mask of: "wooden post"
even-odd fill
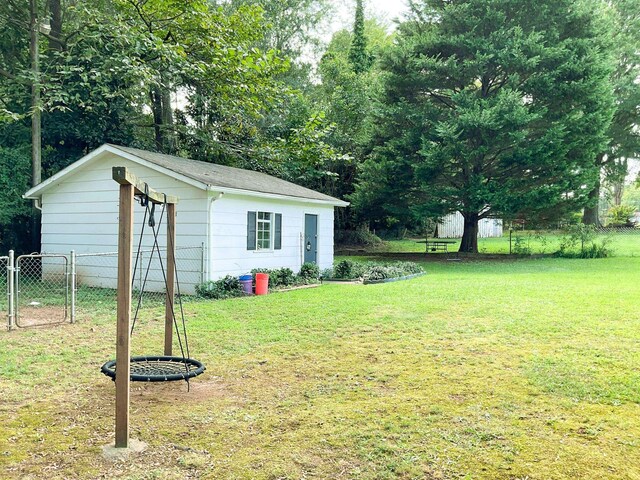
[[[116,403],[115,448],[129,448],[129,414],[130,392],[130,332],[132,273],[133,214],[134,196],[134,186],[130,184],[120,184],[120,191],[118,253],[118,267],[117,322],[116,363]]]
[[[174,283],[175,265],[173,252],[175,248],[175,217],[177,197],[165,195],[150,188],[124,167],[112,167],[112,178],[120,184],[119,223],[118,251],[117,310],[116,373],[115,381],[116,387],[116,409],[115,448],[129,448],[130,366],[130,325],[131,321],[133,221],[134,195],[145,195],[149,201],[158,204],[166,202],[168,215],[167,247],[168,251],[167,268],[167,306],[170,300],[172,305],[166,307],[168,312],[173,312]],[[167,352],[167,341],[171,355],[173,315],[166,313],[165,352]]]
[[[164,355],[168,356],[172,356],[172,338],[174,319],[175,314],[174,310],[175,288],[175,253],[176,231],[175,227],[176,213],[176,208],[175,204],[168,204],[166,213],[167,215],[167,246],[166,291],[165,314],[165,328],[164,351]]]

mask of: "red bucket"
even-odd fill
[[[268,292],[268,285],[269,275],[265,273],[256,273],[255,278],[255,295],[266,295]]]

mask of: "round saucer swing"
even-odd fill
[[[136,356],[130,358],[130,380],[142,382],[154,382],[187,380],[199,375],[205,371],[205,366],[200,362],[194,359],[175,356]],[[101,368],[101,372],[107,376],[115,379],[116,375],[116,360],[112,360],[105,363]]]
[[[177,198],[153,190],[124,167],[113,167],[113,179],[120,184],[118,253],[118,281],[116,359],[108,361],[101,367],[101,372],[112,379],[116,384],[115,448],[129,448],[129,418],[130,382],[163,382],[185,380],[189,390],[189,380],[205,372],[205,365],[190,357],[188,340],[175,256],[175,223]],[[166,293],[164,335],[164,355],[130,356],[130,336],[134,332],[153,259],[157,255]],[[139,293],[133,319],[131,317],[131,310],[133,286],[138,270],[142,273],[141,250],[146,224],[152,229],[153,244]],[[135,261],[132,269],[133,225],[133,207],[136,196],[145,210]],[[167,234],[166,270],[163,262],[158,241],[159,228],[166,212]],[[181,356],[172,355],[174,329]],[[162,205],[162,212],[156,229],[155,212],[156,205]],[[181,321],[179,325],[176,315],[176,297]]]

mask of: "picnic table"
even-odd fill
[[[448,253],[448,246],[457,243],[457,240],[439,239],[427,239],[423,240],[417,241],[417,243],[425,243],[426,248],[425,253],[441,251],[447,253]]]

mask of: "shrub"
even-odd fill
[[[196,286],[196,294],[204,298],[221,299],[241,296],[243,295],[242,286],[238,278],[231,276],[227,276],[217,281],[210,281],[204,282]]]
[[[606,236],[597,241],[597,232],[595,227],[591,225],[578,224],[570,227],[567,234],[562,238],[559,251],[557,252],[557,256],[568,258],[604,258],[610,256],[612,252],[609,246],[612,239],[610,236]]]
[[[290,286],[294,284],[296,279],[294,273],[291,269],[284,267],[285,268],[275,269],[271,272],[274,278],[274,286],[281,286],[285,287]]]
[[[301,269],[298,275],[302,283],[313,283],[317,282],[320,273],[319,268],[315,263],[304,263],[301,267]]]
[[[608,214],[609,222],[608,226],[615,227],[633,227],[634,225],[632,218],[635,212],[635,208],[633,206],[623,205],[618,205],[610,208]]]
[[[370,268],[365,275],[366,279],[371,280],[382,280],[388,278],[388,273],[387,267],[381,265],[377,265]]]
[[[334,278],[343,279],[351,279],[355,278],[354,269],[354,262],[349,260],[342,260],[335,264],[333,271]]]
[[[320,273],[320,277],[326,279],[336,278],[334,273],[334,269],[330,267],[330,268],[323,269]]]
[[[389,264],[381,264],[373,262],[356,262],[348,260],[341,260],[335,264],[333,271],[334,275],[333,278],[342,279],[364,278],[368,280],[383,280],[389,278],[396,278],[425,272],[419,264],[412,262],[397,262]]]
[[[381,239],[367,228],[362,227],[355,230],[342,230],[336,231],[335,238],[337,245],[360,246],[376,246],[384,243]]]
[[[278,269],[268,269],[260,268],[251,270],[251,273],[255,276],[256,273],[265,273],[269,275],[269,279],[268,282],[269,288],[285,287],[290,286],[296,283],[296,277],[294,273],[291,269],[285,267]]]

